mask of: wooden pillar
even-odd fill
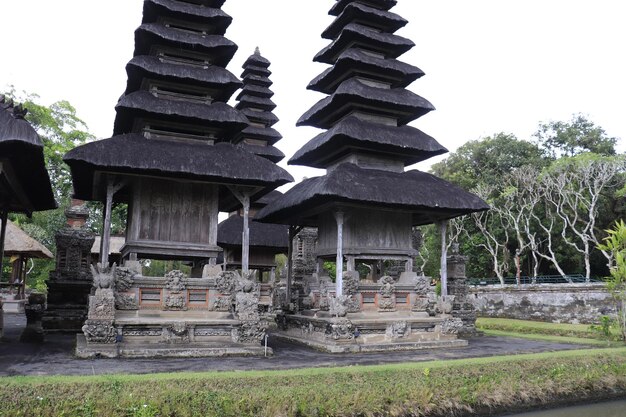
[[[343,237],[344,215],[343,211],[339,211],[335,213],[337,225],[337,247],[336,270],[336,296],[343,296]]]
[[[110,235],[111,237],[111,216],[114,188],[113,179],[109,178],[107,185],[106,198],[104,204],[104,209],[103,230],[101,238],[101,245],[100,262],[103,268],[109,267]]]
[[[276,269],[277,268],[273,267],[270,269],[269,276],[269,281],[270,283],[274,283],[276,280]]]
[[[6,233],[8,218],[8,212],[9,211],[5,210],[0,213],[0,228],[1,226],[0,233],[0,279],[2,274],[3,269],[4,249],[5,243]]]
[[[409,273],[413,272],[414,262],[414,261],[413,257],[409,257],[409,258],[406,263],[406,272]]]
[[[287,269],[287,280],[286,287],[287,299],[287,303],[290,303],[291,299],[291,289],[293,274],[293,240],[295,239],[297,227],[295,226],[290,226],[289,229],[288,252]]]
[[[439,224],[441,239],[441,264],[440,268],[441,276],[441,296],[446,298],[448,294],[447,279],[447,222],[442,220]]]
[[[249,194],[244,194],[242,203],[243,205],[243,228],[242,251],[242,273],[244,277],[247,277],[249,273],[249,220],[250,198]]]
[[[346,256],[347,262],[347,271],[352,272],[356,270],[356,261],[354,256]]]

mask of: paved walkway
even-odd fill
[[[403,362],[417,362],[444,359],[453,359],[577,349],[582,346],[518,339],[494,337],[484,337],[470,340],[470,346],[466,348],[405,352],[358,354],[332,354],[322,353],[303,346],[289,344],[270,339],[269,345],[274,349],[274,356],[266,358],[211,358],[169,359],[106,359],[86,360],[73,358],[75,337],[70,335],[47,335],[45,343],[40,345],[24,344],[19,342],[19,336],[25,324],[25,317],[5,313],[5,336],[0,342],[0,376],[31,375],[62,375],[143,374],[159,372],[203,371],[262,370],[292,369],[306,367],[324,367],[379,364]]]

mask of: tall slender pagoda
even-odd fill
[[[102,317],[91,307],[89,319],[83,329],[87,346],[79,340],[78,355],[106,354],[113,356],[259,354],[258,343],[265,333],[254,313],[254,286],[233,275],[224,275],[214,264],[221,249],[217,244],[218,212],[232,207],[233,196],[248,212],[251,201],[292,180],[288,173],[270,161],[249,152],[236,144],[250,122],[244,113],[225,104],[242,83],[225,68],[238,48],[223,35],[233,19],[221,10],[224,0],[145,0],[142,25],[135,31],[135,54],[127,66],[128,84],[116,107],[117,115],[112,138],[91,143],[72,150],[64,158],[72,170],[75,197],[87,200],[100,200],[106,204],[101,253],[102,270],[94,272],[102,291],[91,302],[93,306],[108,302],[114,291],[115,315]],[[117,268],[114,286],[100,284],[107,275],[111,208],[115,202],[128,203],[127,239],[121,253],[127,268]],[[195,263],[192,271],[202,271],[201,276],[187,277],[177,270],[164,277],[143,277],[138,260],[142,259],[176,259]],[[244,237],[243,252],[247,252],[247,241]]]
[[[413,260],[416,252],[411,246],[412,227],[441,221],[489,208],[480,198],[432,175],[415,170],[405,171],[407,166],[447,152],[436,140],[408,124],[435,109],[430,102],[405,88],[424,74],[421,70],[397,59],[414,46],[413,42],[394,33],[408,22],[390,11],[397,0],[337,0],[329,13],[337,18],[322,34],[332,42],[315,56],[314,61],[332,65],[309,84],[308,88],[328,95],[302,116],[298,124],[327,130],[308,142],[288,163],[326,169],[326,175],[303,181],[258,214],[258,220],[318,228],[317,255],[320,266],[303,288],[306,302],[299,307],[312,311],[288,313],[281,318],[282,335],[330,351],[353,351],[421,348],[431,346],[458,346],[465,342],[456,338],[455,330],[458,323],[448,316],[431,317],[437,311],[447,311],[446,306],[436,309],[427,285],[413,271]],[[387,276],[365,281],[356,270],[357,263],[373,265],[382,261],[406,262],[406,271],[397,279]],[[336,284],[331,284],[321,267],[322,261],[336,261]]]

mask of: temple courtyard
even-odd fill
[[[272,348],[274,355],[269,357],[196,358],[138,359],[77,359],[72,354],[76,338],[72,335],[53,334],[47,335],[44,344],[29,344],[19,342],[20,335],[27,322],[23,315],[5,314],[5,333],[0,343],[0,376],[75,375],[140,374],[180,372],[274,370],[319,367],[351,366],[471,358],[582,349],[581,345],[502,337],[483,336],[469,340],[469,346],[457,349],[445,349],[414,351],[359,354],[337,354],[323,353],[307,347],[279,341],[269,336],[268,345]]]

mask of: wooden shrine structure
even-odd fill
[[[249,266],[243,261],[242,275],[223,271],[215,263],[222,249],[217,245],[218,213],[242,207],[246,225],[251,202],[293,179],[287,172],[269,160],[250,152],[240,144],[251,121],[243,112],[228,105],[227,101],[242,84],[237,77],[225,69],[238,47],[224,36],[232,18],[220,9],[225,0],[145,0],[142,25],[135,31],[135,54],[127,66],[128,86],[117,105],[113,137],[78,147],[64,157],[72,171],[75,196],[82,199],[104,201],[105,209],[100,268],[94,270],[96,293],[91,298],[88,319],[78,340],[77,355],[87,357],[100,355],[130,357],[248,355],[265,354],[259,342],[265,337],[265,326],[258,314],[259,287],[247,277]],[[110,215],[114,203],[128,203],[126,240],[122,250],[123,267],[109,267]],[[173,270],[164,277],[143,277],[140,261],[147,259],[180,260],[193,264],[192,277]],[[242,229],[244,260],[247,259],[249,232],[244,225]]]
[[[289,224],[294,237],[301,227],[316,227],[318,231],[316,247],[317,269],[294,294],[288,283],[288,300],[292,300],[285,314],[279,317],[279,336],[332,352],[351,352],[463,346],[468,343],[456,337],[461,322],[449,314],[452,309],[451,299],[437,299],[426,281],[413,272],[413,260],[417,253],[412,246],[412,228],[487,209],[487,204],[476,196],[432,175],[415,170],[406,170],[407,166],[447,152],[436,140],[408,124],[435,109],[430,102],[405,88],[424,74],[421,70],[397,59],[414,46],[413,42],[394,33],[408,22],[390,10],[396,5],[396,0],[338,0],[329,12],[336,18],[321,36],[331,43],[317,54],[313,60],[331,66],[309,84],[308,88],[327,95],[302,116],[298,124],[326,130],[301,148],[288,163],[326,169],[326,175],[305,180],[271,203],[257,215],[258,221]],[[397,280],[387,275],[367,280],[357,272],[357,264],[373,265],[382,261],[404,263],[404,271]],[[337,263],[335,284],[322,267],[324,261]]]

